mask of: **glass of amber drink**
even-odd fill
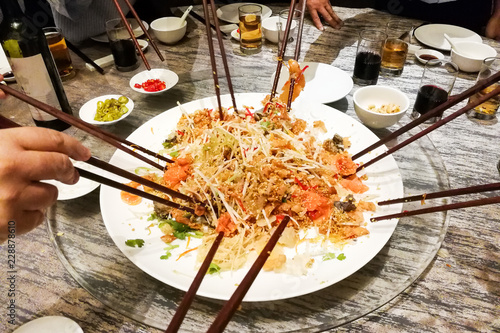
[[[73,66],[69,51],[67,47],[65,39],[61,32],[60,28],[54,27],[48,27],[43,29],[48,44],[56,65],[58,71],[61,78],[66,79],[73,77],[76,73]]]
[[[392,20],[387,23],[386,28],[387,39],[386,40],[382,52],[381,73],[398,76],[402,74],[407,55],[410,42],[410,34],[413,27],[409,23],[398,20]]]
[[[467,115],[469,119],[489,122],[490,121],[496,121],[496,114],[500,105],[500,96],[497,95],[476,107],[468,111]],[[482,66],[478,75],[477,81],[487,78],[496,73],[500,70],[500,57],[492,57],[484,59]],[[499,83],[495,83],[487,87],[471,97],[469,101],[470,103],[480,98],[488,93],[492,91],[499,86]]]
[[[240,50],[245,54],[254,54],[261,51],[262,43],[262,32],[261,28],[262,8],[260,5],[250,4],[243,5],[238,8],[239,16],[240,44]]]

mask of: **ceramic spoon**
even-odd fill
[[[186,18],[190,11],[192,10],[193,6],[189,6],[184,13],[181,18],[181,20],[179,26],[180,28],[183,25]]]
[[[444,37],[450,44],[452,48],[453,49],[458,53],[463,56],[469,57],[473,57],[473,55],[462,49],[461,49],[458,47],[457,46],[450,37],[450,36],[445,33],[444,36]]]

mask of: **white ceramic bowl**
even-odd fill
[[[485,44],[477,42],[463,41],[459,41],[454,43],[459,51],[458,52],[453,49],[451,51],[451,60],[458,66],[461,71],[468,72],[477,72],[480,70],[482,63],[485,58],[491,57],[495,57],[497,53],[495,49]]]
[[[442,60],[444,59],[444,55],[440,52],[435,50],[429,49],[420,49],[415,52],[415,56],[417,60],[424,64],[426,64],[430,59],[431,61],[430,57],[426,59],[426,56],[431,56],[436,58],[432,60],[434,60],[439,59],[437,60]]]
[[[181,18],[177,17],[164,17],[154,20],[151,24],[151,28],[153,32],[157,39],[164,43],[169,44],[174,44],[181,40],[184,36],[186,32],[187,27],[187,23],[185,20],[181,26]]]
[[[279,20],[279,16],[273,16],[267,18],[262,21],[262,30],[265,38],[269,41],[273,43],[278,43],[279,38],[278,27],[277,29],[277,24]],[[289,34],[293,34],[296,28],[296,22],[292,21]]]
[[[389,127],[397,123],[401,119],[408,109],[410,102],[408,97],[398,89],[386,86],[376,85],[362,87],[356,90],[353,96],[353,99],[355,111],[362,123],[371,128],[382,128]],[[370,105],[375,105],[377,107],[392,103],[400,106],[400,111],[396,113],[384,114],[368,110]]]
[[[175,86],[179,79],[177,74],[169,70],[163,69],[151,69],[150,71],[146,70],[139,73],[133,76],[130,81],[129,84],[132,89],[137,92],[150,95],[159,94],[164,92]],[[158,79],[165,82],[166,87],[163,90],[150,92],[145,90],[142,88],[136,88],[134,84],[141,84],[145,82],[150,79]]]
[[[129,100],[125,106],[127,107],[129,111],[121,116],[120,118],[112,121],[106,121],[108,122],[94,120],[97,110],[97,103],[100,101],[104,102],[107,99],[112,99],[110,98],[118,99],[121,95],[106,95],[98,97],[92,99],[87,102],[80,108],[79,115],[81,119],[88,123],[98,125],[107,125],[115,123],[122,120],[128,116],[132,111],[134,107],[134,103],[131,98],[127,96]]]

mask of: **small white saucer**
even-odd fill
[[[129,111],[123,115],[118,119],[106,122],[93,120],[97,111],[97,103],[100,101],[104,102],[107,99],[115,98],[116,99],[124,95],[105,95],[98,97],[92,99],[87,102],[80,108],[79,115],[81,119],[88,123],[98,125],[106,125],[115,123],[127,117],[132,111],[134,107],[134,103],[131,98],[127,97],[130,101],[125,105]]]
[[[429,49],[421,49],[414,53],[416,54],[415,55],[416,59],[423,64],[426,64],[429,60],[433,60],[432,59],[426,59],[424,58],[426,55],[431,56],[436,58],[434,60],[440,60],[444,59],[444,55],[440,52],[435,50]]]
[[[163,69],[151,69],[150,71],[146,70],[139,73],[133,76],[130,81],[129,84],[132,89],[137,92],[145,94],[157,94],[162,93],[170,89],[176,85],[179,79],[177,74],[169,70]],[[159,91],[149,92],[141,88],[136,88],[134,84],[141,84],[145,82],[150,79],[158,79],[165,82],[166,86],[163,90]]]
[[[231,36],[236,40],[239,41],[240,39],[240,33],[237,31],[240,29],[236,29],[231,32]]]
[[[60,316],[48,316],[46,317],[42,317],[31,321],[17,328],[13,333],[78,333],[83,333],[82,328],[74,321],[68,318]]]
[[[61,200],[61,201],[74,199],[85,195],[91,192],[101,184],[83,177],[80,177],[79,181],[73,185],[69,185],[53,180],[46,180],[42,181],[42,182],[56,186],[58,190],[58,196],[57,200]],[[102,170],[80,161],[72,161],[74,166],[97,174],[101,174],[104,172]]]

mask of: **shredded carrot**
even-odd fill
[[[190,252],[198,249],[198,247],[196,247],[191,249],[190,249],[180,254],[178,258],[175,260],[177,261],[182,257],[188,253]]]
[[[189,236],[188,235],[187,240],[186,248],[188,248],[190,243],[191,237]]]

